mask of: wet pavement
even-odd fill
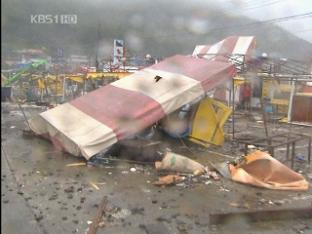
[[[220,233],[312,233],[312,219],[250,223],[245,220],[236,220],[225,225],[219,226],[209,225],[209,214],[219,212],[273,208],[312,206],[312,188],[305,192],[274,191],[236,183],[223,178],[219,181],[211,179],[200,180],[169,187],[157,187],[152,184],[158,177],[157,173],[152,166],[117,162],[97,167],[83,166],[69,167],[65,165],[84,161],[82,159],[57,151],[49,142],[42,139],[23,136],[22,131],[25,127],[22,114],[15,108],[11,106],[7,112],[2,114],[2,145],[5,152],[1,157],[2,172],[1,176],[2,186],[1,202],[2,206],[2,233],[86,233],[90,223],[95,218],[100,202],[105,195],[108,199],[108,205],[104,218],[105,226],[98,229],[97,233]],[[209,162],[225,162],[243,154],[236,145],[226,144],[223,148],[219,147],[204,148],[186,141],[182,142],[166,138],[164,144],[175,152],[191,157],[204,165],[209,167]],[[297,162],[295,169],[301,170],[304,175],[311,174],[311,168],[302,162]],[[312,135],[312,128],[292,127],[294,131],[305,132]],[[264,131],[256,124],[248,123],[250,131]],[[26,114],[31,115],[42,110],[33,108],[26,108]],[[297,154],[304,154],[305,147],[298,147]],[[238,123],[237,129],[247,129]],[[276,157],[281,157],[285,154],[281,151]],[[135,172],[130,171],[132,167],[136,168]],[[226,131],[230,131],[230,125]]]

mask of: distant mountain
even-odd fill
[[[97,47],[97,41],[99,41],[99,50],[102,57],[109,57],[112,52],[113,38],[124,39],[127,47],[127,55],[138,55],[143,56],[148,53],[157,57],[165,57],[175,54],[191,54],[196,44],[210,44],[231,35],[255,35],[257,40],[257,53],[265,52],[272,56],[293,58],[297,59],[312,60],[312,44],[295,36],[272,24],[245,26],[244,25],[257,22],[245,17],[229,15],[222,11],[214,9],[207,4],[184,0],[155,0],[151,1],[139,0],[126,1],[118,0],[113,1],[97,0],[90,1],[76,0],[57,0],[53,1],[33,0],[2,0],[2,21],[1,25],[2,35],[2,48],[9,49],[15,49],[28,47],[37,48],[43,47],[52,52],[59,48],[63,48],[66,54],[81,53],[93,56]],[[54,17],[66,14],[77,14],[77,24],[68,25],[56,23],[48,24],[31,23],[31,15],[50,14]]]

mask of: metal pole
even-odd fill
[[[288,122],[291,122],[292,112],[293,99],[295,91],[295,83],[292,79],[291,81],[291,90],[289,102],[288,109],[288,114],[287,119],[288,117]]]
[[[291,155],[292,153],[291,158],[291,167],[293,170],[294,165],[295,155],[295,148],[296,146],[294,141],[292,144],[292,150]]]
[[[261,108],[262,109],[263,121],[265,130],[266,138],[267,138],[269,137],[267,125],[267,121],[265,109],[262,98],[260,98]],[[270,147],[270,142],[269,145]]]
[[[63,79],[63,90],[62,101],[65,102],[65,90],[66,80],[66,76],[64,76]]]
[[[234,78],[232,78],[232,140],[234,140],[235,136],[235,124],[234,126],[235,118],[234,119],[235,112],[235,90],[234,92],[235,87]]]
[[[311,152],[312,138],[310,137],[309,136],[308,145],[308,159],[309,165],[311,162]]]
[[[24,112],[24,111],[21,106],[19,102],[17,102],[18,106],[22,113],[27,124],[29,128],[29,130],[30,128],[31,130],[30,125]]]

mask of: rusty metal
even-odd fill
[[[260,210],[248,211],[227,212],[223,213],[215,213],[209,214],[209,224],[212,225],[221,224],[225,224],[238,221],[238,219],[243,219],[248,222],[269,221],[276,220],[299,219],[311,219],[312,215],[312,207],[305,207],[303,208],[295,208],[273,209]]]
[[[286,146],[286,157],[287,161],[291,160],[291,168],[293,168],[295,159],[295,154],[296,142],[303,140],[307,140],[308,142],[308,162],[310,165],[311,161],[311,153],[312,137],[307,135],[296,133],[287,133],[285,134],[279,134],[264,138],[257,138],[253,140],[238,140],[238,143],[243,144],[244,144],[244,153],[248,155],[248,145],[254,145],[254,146],[263,148],[264,150],[268,150],[272,157],[274,157],[274,152],[275,148],[282,146]],[[291,158],[289,160],[289,154],[291,154]]]
[[[235,86],[234,79],[232,79],[232,96],[231,94],[232,98],[232,140],[236,139],[235,138]]]

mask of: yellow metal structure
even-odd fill
[[[226,121],[229,117],[232,111],[232,109],[221,102],[215,100],[210,98],[206,98],[200,102],[197,110],[194,117],[192,125],[192,130],[190,136],[189,134],[189,139],[194,142],[202,145],[207,147],[211,144],[218,145],[222,145],[224,142],[224,135],[223,128]]]
[[[80,75],[66,75],[66,78],[75,82],[80,83],[82,84],[84,81],[84,77]]]
[[[238,76],[236,76],[232,79],[234,79],[234,83],[235,87],[238,87],[245,83],[246,79],[244,77]]]
[[[111,78],[120,79],[125,77],[126,76],[130,75],[133,72],[122,71],[120,72],[88,72],[86,76],[88,80],[89,79],[94,79]]]
[[[288,109],[290,93],[291,91],[291,85],[286,83],[280,83],[274,80],[263,80],[262,93],[262,97],[266,97],[270,98],[271,102],[271,104],[275,106],[277,108],[277,112],[286,114]],[[273,93],[269,93],[272,91],[273,89]]]
[[[1,87],[7,79],[7,77],[2,74],[1,75]]]

